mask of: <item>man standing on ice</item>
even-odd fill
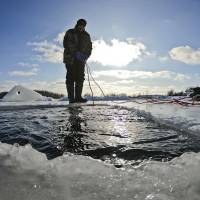
[[[83,85],[85,73],[85,65],[88,58],[91,54],[92,50],[92,44],[91,39],[89,33],[86,32],[85,29],[87,23],[85,19],[79,19],[76,24],[74,29],[70,29],[66,32],[64,37],[63,44],[64,48],[63,61],[65,64],[67,72],[66,75],[66,86],[68,95],[69,103],[79,103],[77,102],[83,103],[87,102],[87,99],[82,98],[81,94],[82,94]]]

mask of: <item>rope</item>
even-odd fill
[[[195,103],[195,98],[187,97],[181,97],[178,99],[163,100],[155,99],[148,99],[145,101],[141,102],[134,100],[131,99],[119,102],[118,102],[111,100],[111,102],[118,104],[120,104],[130,102],[134,102],[138,104],[150,103],[157,104],[164,104],[168,103],[177,104],[184,106],[195,105],[200,105],[200,103]],[[93,77],[91,73],[91,71],[89,65],[86,63],[88,78],[89,86],[91,91],[93,104],[94,106],[94,99],[93,92],[90,82],[90,77],[89,79],[90,75],[92,79],[96,85],[100,90],[103,96],[106,97],[106,96],[103,90]],[[181,101],[184,99],[187,99],[192,100],[192,102]]]
[[[92,97],[93,105],[94,107],[94,101],[93,92],[90,82],[89,69],[88,65],[87,64],[86,62],[87,69],[88,81],[90,90],[91,90]]]
[[[89,72],[89,74],[94,82],[100,90],[104,97],[106,97],[106,96],[102,89],[99,85],[95,80],[92,75],[91,72],[90,68],[88,64],[86,64],[87,66],[87,68]]]
[[[89,65],[86,63],[87,71],[89,77],[90,75],[92,79],[96,85],[100,90],[103,96],[106,97],[106,96],[103,90],[100,86],[96,81],[92,75],[91,72]],[[118,102],[111,100],[111,102],[113,102],[117,104],[121,104],[124,103],[129,102],[129,100],[125,100],[125,101]],[[94,102],[93,95],[92,97],[92,98]],[[90,86],[90,81],[89,84]],[[88,80],[89,82],[89,79]]]

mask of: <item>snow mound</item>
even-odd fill
[[[16,86],[15,86],[3,97],[2,101],[17,102],[34,101],[43,101],[47,100],[47,98],[43,96],[36,92],[22,86],[18,85]]]

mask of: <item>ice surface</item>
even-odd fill
[[[133,102],[130,101],[125,103],[119,104],[111,103],[111,105],[120,106],[128,108],[132,110],[135,110],[139,116],[142,116],[148,120],[153,121],[161,125],[181,131],[193,134],[195,134],[199,135],[200,133],[200,106],[183,106],[175,104],[158,104],[148,103],[140,104]]]
[[[48,100],[47,98],[43,96],[36,92],[22,86],[18,85],[16,86],[15,86],[3,97],[2,101],[17,102],[35,101],[41,101]]]
[[[130,101],[120,103],[120,101],[116,102],[110,101],[94,101],[95,105],[108,105],[119,107],[124,107],[131,110],[136,111],[138,115],[140,115],[148,120],[156,122],[159,124],[167,126],[176,129],[180,131],[191,133],[198,134],[200,133],[200,106],[183,106],[175,104],[155,104],[149,103],[139,104],[134,102]],[[55,101],[49,101],[15,102],[6,102],[4,101],[0,102],[0,111],[7,110],[23,109],[46,108],[61,107],[65,107],[69,106],[67,101],[59,101],[53,100]],[[93,105],[90,100],[86,105]]]
[[[167,162],[144,161],[137,166],[125,166],[124,168],[118,169],[101,161],[91,159],[87,157],[75,155],[64,155],[52,160],[47,160],[45,155],[36,151],[29,145],[23,147],[15,145],[13,146],[6,144],[0,143],[0,200],[7,200],[13,199],[20,200],[26,199],[30,200],[35,199],[41,200],[50,199],[62,200],[66,199],[79,200],[111,199],[115,200],[117,199],[130,200],[134,199],[141,200],[200,200],[200,177],[199,173],[200,163],[200,153],[186,153],[179,157]],[[132,102],[117,104],[112,102],[111,106],[117,107],[122,106],[136,112],[148,120],[153,121],[159,124],[185,132],[188,134],[199,134],[200,130],[200,107],[196,106],[182,107],[184,106],[169,104],[139,104]],[[66,106],[67,102],[59,102],[21,103],[1,102],[1,106],[31,106],[50,105],[54,106],[57,105]]]
[[[130,101],[120,103],[120,101],[116,102],[110,101],[94,101],[95,105],[108,105],[119,107],[124,107],[131,110],[136,111],[138,115],[140,115],[148,120],[156,122],[159,124],[167,126],[176,129],[180,131],[191,133],[198,134],[200,133],[200,106],[183,106],[175,104],[155,104],[149,103],[139,104],[134,102]],[[6,102],[4,101],[0,102],[0,111],[7,110],[23,109],[46,108],[61,107],[65,107],[69,106],[67,101],[59,101],[53,100],[55,101],[35,101],[29,102],[31,101],[23,102]],[[89,101],[86,105],[92,105],[92,101]]]
[[[53,160],[47,160],[46,156],[36,151],[29,145],[23,147],[13,146],[6,144],[0,143],[0,188],[1,200],[13,199],[17,200],[30,199],[28,200],[36,199],[41,200],[52,199],[61,200],[68,199],[72,200],[77,199],[89,200],[102,199],[117,199],[130,200],[134,199],[141,200],[147,200],[151,199],[158,200],[199,200],[200,196],[200,177],[199,173],[200,161],[200,153],[187,153],[169,162],[162,162],[150,161],[142,163],[140,166],[121,169],[117,169],[111,165],[105,165],[105,163],[82,156],[65,156],[59,157]]]

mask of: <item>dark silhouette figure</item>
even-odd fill
[[[85,65],[87,60],[91,54],[92,48],[92,44],[91,39],[89,33],[86,32],[85,29],[87,23],[85,19],[79,19],[76,24],[74,29],[70,29],[66,32],[64,37],[63,44],[64,48],[63,61],[65,64],[67,72],[66,77],[66,86],[68,94],[69,103],[75,103],[79,102],[83,103],[87,102],[87,99],[82,98],[82,93],[83,85],[85,74]]]

